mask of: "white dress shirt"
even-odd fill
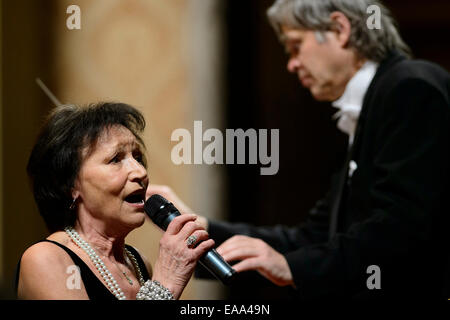
[[[369,60],[361,67],[349,81],[343,94],[340,98],[332,103],[332,106],[341,109],[333,115],[333,119],[338,119],[337,124],[338,128],[349,135],[349,146],[353,143],[356,127],[363,102],[363,100],[368,88],[376,73],[379,64]]]

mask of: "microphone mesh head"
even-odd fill
[[[159,212],[161,208],[169,203],[169,201],[160,195],[156,194],[154,194],[145,202],[144,209],[145,211],[149,216],[151,218],[155,217],[158,212]]]

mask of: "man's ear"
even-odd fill
[[[341,46],[342,48],[346,47],[349,41],[350,36],[351,32],[351,25],[349,20],[343,13],[338,11],[335,11],[330,14],[330,18],[332,23],[332,26],[331,31],[335,33],[336,34],[336,38],[338,42]]]

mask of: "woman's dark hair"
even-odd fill
[[[87,147],[88,153],[92,150],[101,134],[107,129],[115,125],[120,125],[130,130],[141,145],[145,148],[141,135],[145,127],[145,120],[142,114],[132,106],[121,103],[99,103],[85,106],[66,105],[55,108],[48,116],[33,148],[28,162],[27,169],[36,203],[41,214],[50,232],[54,232],[74,224],[76,217],[75,212],[69,209],[73,201],[71,193],[81,166],[83,149]]]

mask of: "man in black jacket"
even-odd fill
[[[449,234],[450,160],[450,75],[436,64],[410,59],[410,51],[399,35],[389,11],[378,1],[330,0],[278,0],[268,11],[269,19],[289,53],[288,70],[297,74],[303,86],[309,89],[314,98],[321,101],[330,101],[340,110],[337,114],[339,127],[349,135],[349,148],[348,157],[343,167],[333,178],[330,191],[311,211],[307,222],[297,227],[274,226],[264,227],[208,221],[201,216],[198,220],[219,245],[218,252],[228,261],[239,261],[233,266],[238,271],[255,270],[279,286],[293,285],[301,298],[310,299],[323,297],[392,298],[450,298],[445,288],[448,283]],[[379,28],[369,28],[367,9],[380,10]]]

